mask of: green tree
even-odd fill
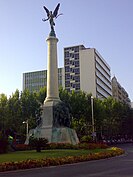
[[[123,105],[123,108],[121,112],[122,115],[121,116],[120,132],[120,134],[123,136],[127,135],[128,137],[133,138],[133,109],[132,109],[127,105]]]
[[[70,102],[72,117],[72,124],[73,128],[77,131],[79,137],[80,137],[84,134],[89,132],[88,131],[91,129],[90,124],[91,126],[90,119],[90,115],[91,105],[89,103],[90,95],[88,95],[85,93],[81,91],[79,92],[74,92],[74,91],[71,93]]]
[[[6,95],[4,94],[0,94],[0,129],[5,130],[7,127],[7,104],[8,100]]]
[[[94,118],[95,128],[97,135],[97,139],[101,139],[102,137],[102,133],[103,121],[106,117],[105,110],[103,104],[103,100],[96,98],[94,98],[94,107],[93,105],[94,111]]]
[[[20,97],[19,90],[16,90],[14,94],[11,94],[13,95],[9,97],[7,104],[7,117],[8,115],[7,125],[11,130],[12,128],[15,132],[19,132],[21,124],[22,124],[21,112]]]
[[[40,109],[40,103],[38,102],[36,93],[31,93],[27,90],[23,90],[25,91],[21,93],[20,100],[21,108],[22,112],[21,117],[22,115],[22,120],[24,121],[28,120],[29,124],[29,129],[35,128],[36,126],[36,119],[37,115],[35,114],[39,113]]]
[[[46,97],[47,90],[46,87],[42,87],[44,88],[41,88],[39,92],[37,94],[37,100],[42,104],[43,104]]]
[[[66,105],[68,107],[70,108],[68,109],[72,109],[70,107],[70,100],[71,94],[66,90],[62,88],[64,87],[60,87],[59,90],[59,96],[62,102],[63,101]]]
[[[119,130],[121,123],[124,112],[124,109],[123,104],[117,101],[111,97],[108,97],[110,98],[104,99],[103,103],[105,111],[106,116],[103,120],[103,126],[104,134],[105,134],[109,137],[115,136],[118,135],[120,131]]]

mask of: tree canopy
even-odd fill
[[[42,88],[39,92],[30,93],[27,89],[20,93],[18,89],[9,98],[4,94],[0,94],[0,130],[7,130],[9,129],[20,134],[25,134],[26,130],[26,126],[22,122],[28,120],[29,124],[29,129],[37,127],[37,121],[41,114],[41,106],[43,103],[46,96],[46,88]],[[129,136],[133,136],[133,110],[127,105],[122,104],[111,97],[103,99],[94,98],[93,102],[95,129],[99,137],[102,136],[111,137],[120,135],[123,136],[127,135]],[[72,93],[67,92],[64,88],[59,88],[59,94],[60,98],[63,103],[62,105],[58,105],[56,108],[55,116],[59,123],[59,124],[68,126],[68,124],[77,131],[78,136],[81,137],[85,135],[91,135],[92,131],[92,110],[91,95],[81,91],[77,92],[72,91]],[[63,116],[63,121],[61,120]],[[69,116],[67,115],[69,112]]]

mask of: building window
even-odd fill
[[[79,52],[79,47],[75,47],[75,52]]]
[[[69,65],[70,62],[69,59],[65,59],[65,65]]]
[[[65,83],[65,87],[70,87],[70,81],[66,81]]]
[[[67,91],[70,92],[70,88],[66,88]]]
[[[75,67],[79,67],[79,61],[75,61]]]
[[[65,58],[69,58],[69,52],[67,52],[69,51],[65,52]]]
[[[75,74],[79,74],[79,70],[80,72],[79,68],[74,68],[74,72]]]
[[[70,53],[70,58],[74,58],[74,53]]]
[[[76,84],[76,89],[80,89],[80,84]]]
[[[65,74],[65,79],[67,79],[65,80],[70,79],[70,74],[68,73],[69,74]]]
[[[75,57],[75,60],[79,59],[79,54],[75,54],[74,59]]]
[[[67,72],[71,71],[70,70],[69,66],[65,66],[65,71]]]

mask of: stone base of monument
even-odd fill
[[[33,133],[35,137],[40,138],[47,138],[50,144],[51,143],[63,143],[78,144],[79,142],[79,140],[77,136],[76,131],[70,128],[64,126],[60,126],[56,127],[53,120],[54,118],[53,107],[57,105],[58,103],[62,103],[60,102],[62,101],[54,99],[56,100],[50,100],[45,102],[42,108],[43,109],[42,114],[42,120],[41,124],[34,129],[34,133]]]
[[[78,144],[79,142],[79,140],[77,136],[76,131],[70,128],[66,127],[62,127],[58,128],[54,127],[52,130],[52,137],[51,141],[54,143],[69,143],[75,145],[73,144]]]
[[[42,109],[41,123],[40,125],[36,127],[36,131],[34,135],[35,137],[40,138],[47,138],[50,143],[51,141],[52,134],[53,120],[53,107],[61,101],[57,99],[54,100],[51,100],[45,101],[43,106]]]
[[[35,135],[34,136],[38,138],[47,138],[50,143],[69,143],[74,145],[79,143],[79,140],[77,136],[76,131],[70,128],[66,127],[61,127],[59,128],[53,127],[54,128],[50,127],[44,127],[42,128],[36,128],[35,133]]]

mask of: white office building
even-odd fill
[[[35,91],[39,91],[40,89],[41,88],[47,86],[47,70],[40,70],[42,71],[38,71],[23,73],[23,90],[27,89],[31,92]],[[58,85],[64,87],[64,68],[58,68]]]
[[[111,77],[110,68],[109,66],[103,58],[98,52],[95,48],[86,48],[82,45],[80,45],[76,46],[68,47],[64,48],[64,60],[65,80],[65,89],[69,91],[70,92],[73,90],[77,91],[81,90],[88,93],[92,93],[93,96],[99,98],[106,98],[113,95],[112,94]]]

